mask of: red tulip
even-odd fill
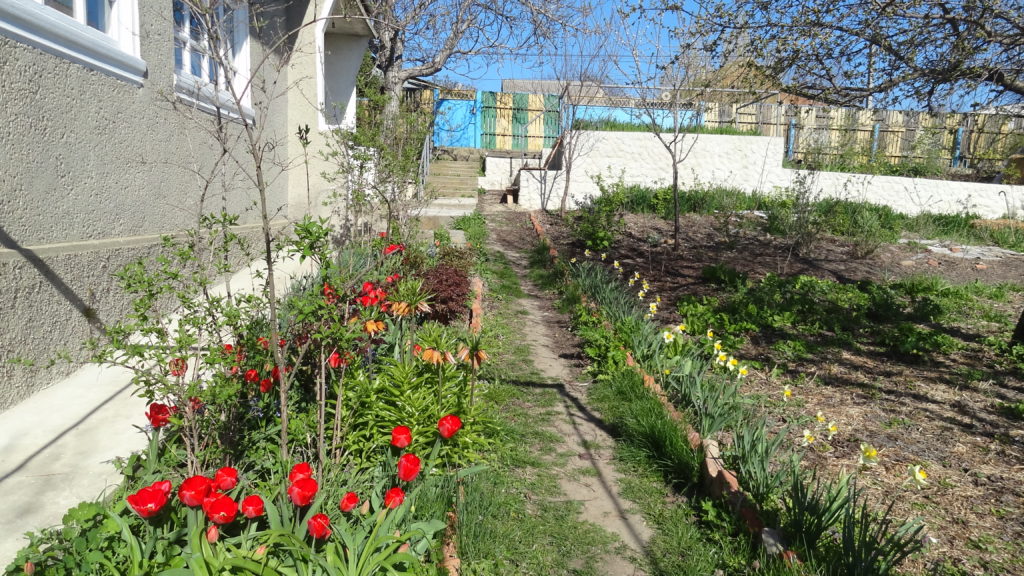
[[[397,475],[400,480],[406,482],[410,482],[419,474],[421,467],[420,459],[415,455],[410,453],[406,453],[399,458],[397,464]]]
[[[29,561],[24,564],[23,569],[24,573],[28,576],[32,576],[35,574],[36,570],[35,564]]]
[[[311,466],[308,462],[302,462],[295,465],[291,470],[289,476],[289,481],[293,483],[300,479],[312,477],[313,473]]]
[[[385,256],[391,254],[395,252],[400,252],[404,250],[404,245],[400,244],[391,244],[385,248],[383,253]]]
[[[392,509],[399,507],[403,503],[405,495],[404,491],[399,487],[394,487],[386,492],[384,499],[384,503],[387,508]]]
[[[150,403],[149,410],[145,414],[149,420],[153,428],[159,428],[165,426],[170,422],[169,417],[176,411],[173,407],[157,402]]]
[[[257,343],[265,350],[269,349],[269,340],[265,337],[259,337]]]
[[[219,538],[219,530],[216,524],[212,524],[206,531],[206,538],[208,542],[212,544],[217,542]]]
[[[275,381],[280,381],[280,371],[279,367],[275,365],[272,369],[271,374],[271,378]]]
[[[438,423],[438,431],[443,438],[448,439],[455,435],[463,425],[459,417],[453,414],[448,414],[440,419]]]
[[[224,491],[233,489],[238,484],[238,473],[236,469],[231,467],[222,467],[216,471],[213,481],[214,486],[218,489]]]
[[[337,300],[337,295],[333,288],[329,284],[325,283],[323,286],[323,291],[325,302],[330,305],[333,305]]]
[[[170,374],[175,377],[179,377],[184,376],[187,371],[187,363],[185,359],[180,357],[169,360],[169,366]]]
[[[211,489],[212,482],[209,478],[202,476],[194,476],[183,481],[179,489],[178,494],[179,500],[188,507],[194,507],[202,505],[204,500],[208,495]]]
[[[268,393],[272,390],[273,386],[273,382],[270,378],[265,378],[260,381],[260,387],[259,385],[260,392],[264,394]]]
[[[309,505],[315,497],[318,490],[318,484],[313,478],[301,478],[293,483],[288,489],[288,495],[291,500],[296,506],[301,507]]]
[[[171,485],[169,481],[159,481],[147,487],[142,488],[135,493],[127,496],[126,500],[130,507],[142,518],[149,518],[158,514],[167,503]]]
[[[241,513],[247,518],[252,519],[263,515],[265,511],[263,499],[258,495],[250,495],[241,501]]]
[[[330,536],[332,532],[329,527],[330,521],[328,517],[324,514],[317,514],[310,518],[307,524],[309,534],[315,539],[324,539]]]
[[[339,508],[343,513],[347,513],[354,509],[358,505],[359,501],[358,495],[353,492],[349,492],[344,495],[339,504]]]
[[[255,369],[248,369],[245,374],[245,380],[251,383],[255,383],[259,381],[259,372]]]
[[[406,447],[412,442],[412,436],[410,428],[406,426],[397,426],[392,430],[391,444],[397,448],[401,449]]]
[[[213,492],[204,500],[203,509],[210,521],[216,524],[226,524],[232,522],[235,518],[239,510],[238,504],[228,496],[224,494]]]
[[[228,354],[233,353],[234,349],[233,345],[229,343],[230,344],[224,344],[223,347],[223,351]]]

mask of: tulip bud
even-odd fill
[[[254,553],[254,558],[259,559],[263,557],[266,553],[267,547],[266,545],[260,545],[256,550]]]
[[[206,538],[208,542],[212,544],[217,542],[219,538],[219,530],[216,524],[212,524],[206,531]]]
[[[30,562],[26,562],[24,565],[23,570],[26,575],[31,576],[36,573],[36,569],[34,563]]]

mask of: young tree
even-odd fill
[[[697,141],[697,135],[687,136],[687,128],[691,127],[697,118],[694,108],[703,92],[701,81],[706,67],[697,54],[698,40],[684,28],[668,28],[659,14],[641,10],[622,14],[630,34],[622,37],[621,42],[629,56],[619,63],[620,73],[626,78],[633,97],[631,106],[635,119],[646,126],[670,157],[674,223],[673,230],[674,249],[679,250],[680,217],[679,169]]]

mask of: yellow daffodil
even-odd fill
[[[714,334],[712,330],[710,328],[707,332],[707,338],[713,340],[714,338]]]
[[[818,411],[816,415],[816,419],[819,423],[823,423],[827,420],[826,419],[822,412]]]
[[[640,300],[642,300],[644,299],[646,295],[646,291],[642,290],[640,291],[639,291],[637,295]]]
[[[783,399],[784,401],[788,401],[792,396],[792,391],[790,385],[789,386],[788,384],[784,386],[783,393]]]
[[[927,485],[927,479],[928,475],[921,465],[916,465],[912,466],[908,466],[909,482],[919,489]]]
[[[727,365],[730,371],[734,369],[738,366],[738,361],[735,357],[731,356],[730,356],[728,360]]]
[[[642,283],[642,286],[644,290],[649,290],[650,286],[648,282],[649,281],[644,280]]]
[[[723,346],[722,345],[721,340],[716,340],[713,345],[715,351],[721,351]],[[710,330],[709,333],[710,335]]]
[[[653,316],[649,313],[648,313],[644,315],[644,319],[647,320],[649,320],[653,318]]]
[[[600,256],[601,261],[603,261],[606,259],[607,255],[606,253],[601,253]]]
[[[716,362],[718,365],[722,366],[726,365],[727,359],[728,361],[728,355],[723,352],[718,354]]]
[[[621,268],[620,262],[618,260],[614,260],[613,263],[613,267],[618,270],[619,269]]]
[[[826,439],[831,440],[834,435],[838,433],[838,427],[834,421],[830,421],[826,429],[828,435]]]
[[[635,280],[631,278],[628,282],[629,287],[630,286],[633,286],[635,284]]]
[[[589,249],[585,249],[584,254],[584,256],[589,258],[592,254],[590,250]]]
[[[685,324],[680,324],[675,327],[676,332],[681,334],[686,332],[687,328]]]
[[[872,467],[878,465],[878,450],[869,444],[861,443],[860,446],[860,452],[859,465],[863,467]]]
[[[658,306],[657,303],[650,303],[649,306],[649,311],[653,314],[657,313]]]
[[[639,280],[641,277],[640,273],[637,271],[635,272],[634,273],[633,277],[635,280]]]
[[[740,379],[745,378],[749,374],[748,370],[746,366],[740,366],[738,370],[737,377]]]
[[[663,339],[665,343],[671,343],[674,339],[674,335],[672,332],[668,331],[664,331],[662,335]]]
[[[815,436],[806,428],[803,432],[803,437],[801,445],[804,446],[809,446],[813,444],[816,440]]]
[[[577,258],[574,257],[570,259],[570,263],[575,263],[577,262]]]
[[[671,372],[669,369],[664,369],[663,371],[664,375],[668,375],[672,373]]]
[[[656,295],[655,300],[658,303],[662,302],[661,301],[660,295]]]

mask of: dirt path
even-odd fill
[[[529,221],[524,213],[507,210],[501,207],[488,206],[485,212],[491,232],[491,248],[504,253],[519,276],[526,297],[519,301],[526,313],[523,318],[524,332],[529,335],[534,364],[543,375],[557,383],[560,400],[554,430],[563,440],[558,452],[570,454],[569,466],[560,472],[560,485],[567,497],[581,503],[581,520],[593,523],[616,535],[621,542],[620,552],[599,562],[609,576],[643,575],[642,558],[651,533],[642,516],[633,512],[634,505],[622,497],[619,488],[620,475],[612,463],[614,441],[603,427],[600,417],[589,409],[585,402],[585,384],[578,382],[578,367],[572,366],[570,351],[575,347],[572,335],[565,330],[564,318],[551,308],[550,298],[527,280],[527,262],[524,247],[514,245],[522,235],[502,233]]]

